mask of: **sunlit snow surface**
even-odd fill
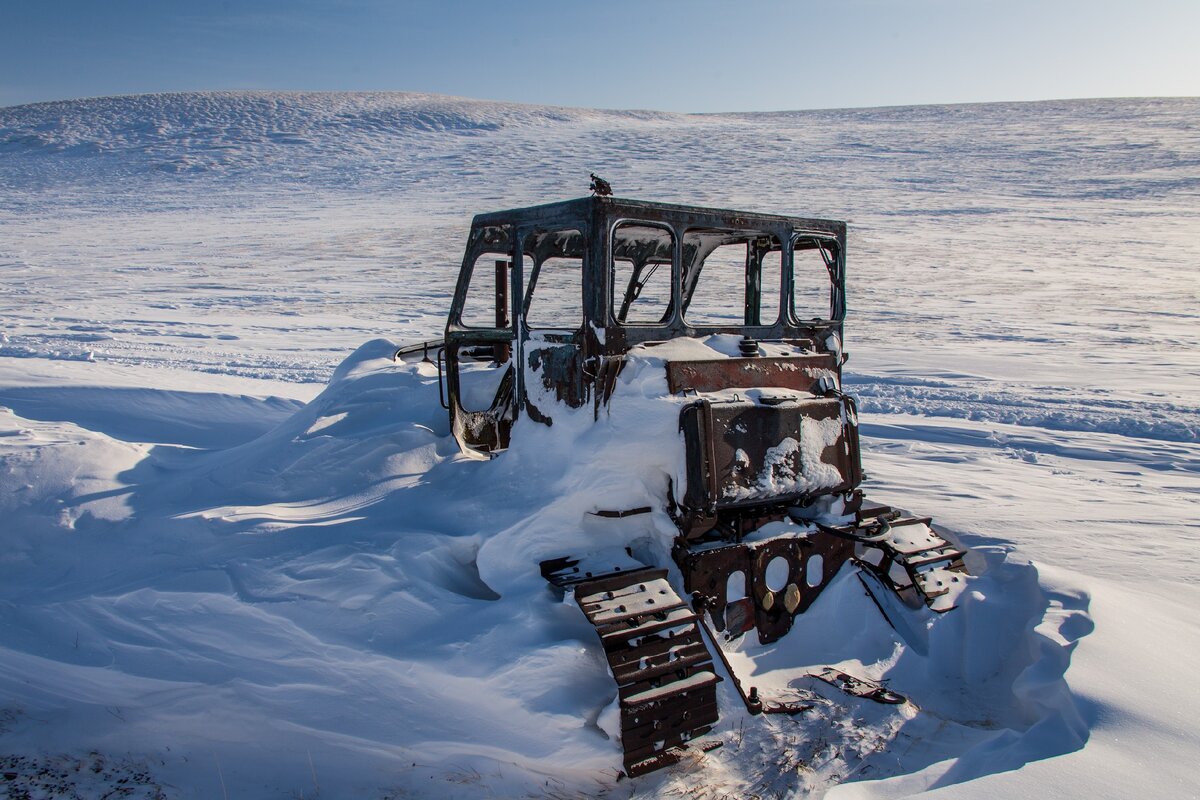
[[[614,796],[769,797],[833,789],[829,796],[1194,796],[1200,695],[1187,671],[1200,652],[1200,590],[1200,100],[1121,100],[706,116],[564,110],[403,95],[248,95],[154,96],[0,108],[0,768],[26,778],[18,756],[97,797],[119,778],[92,769],[98,756],[172,797]],[[566,417],[552,431],[527,424],[512,452],[489,463],[462,460],[448,436],[432,367],[393,365],[390,344],[438,335],[472,213],[583,195],[589,171],[610,179],[620,196],[849,219],[848,387],[859,396],[871,496],[934,516],[978,551],[978,572],[958,611],[925,625],[919,646],[899,647],[852,575],[844,574],[761,666],[844,664],[884,678],[916,703],[898,710],[825,693],[808,715],[751,719],[723,683],[720,751],[637,781],[614,781],[620,753],[596,723],[613,692],[601,655],[576,608],[556,603],[537,575],[536,560],[596,541],[628,541],[659,557],[671,531],[662,515],[609,525],[587,511],[656,503],[675,458],[652,399],[666,388],[651,372],[630,374],[602,423]]]

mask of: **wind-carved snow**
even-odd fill
[[[575,791],[619,791],[606,769],[620,757],[616,739],[600,735],[614,690],[598,646],[575,606],[556,602],[535,567],[540,559],[605,547],[627,548],[648,562],[667,563],[676,531],[663,506],[670,478],[679,480],[683,446],[677,427],[680,399],[666,394],[665,372],[657,359],[635,358],[621,376],[607,416],[557,406],[554,426],[519,421],[512,448],[500,458],[480,462],[459,456],[438,403],[435,365],[394,362],[395,344],[379,339],[362,346],[338,368],[323,393],[257,438],[223,450],[157,453],[78,428],[77,441],[51,441],[57,426],[11,419],[39,444],[0,435],[0,464],[29,488],[7,487],[0,496],[19,524],[6,538],[4,601],[12,633],[1,650],[7,687],[30,717],[51,721],[57,749],[119,733],[123,747],[156,754],[174,785],[201,785],[206,777],[190,760],[198,735],[220,731],[226,779],[244,782],[252,774],[299,790],[285,754],[314,750],[330,787],[362,774],[375,791],[416,780],[400,766],[423,763],[450,796],[460,763],[509,765],[488,787],[530,792],[548,773]],[[815,607],[812,625],[853,625],[857,636],[826,648],[894,680],[922,707],[936,707],[944,737],[924,717],[892,716],[833,695],[824,702],[822,718],[797,729],[849,749],[794,784],[816,790],[836,782],[841,769],[876,763],[845,739],[838,718],[866,714],[872,734],[890,742],[915,729],[926,745],[904,744],[909,754],[968,753],[997,734],[963,734],[984,693],[992,693],[993,713],[1029,759],[1043,752],[1023,733],[1044,714],[1022,717],[1008,683],[1029,664],[1061,673],[1065,659],[1048,666],[1022,649],[1041,594],[1029,570],[997,553],[992,570],[970,583],[979,599],[1009,592],[996,579],[1023,581],[1026,606],[988,621],[995,605],[981,603],[947,616],[917,615],[916,625],[942,649],[906,656],[911,672],[895,670],[895,633],[865,600],[847,617],[845,580]],[[790,721],[747,719],[728,691],[721,697],[727,747],[708,755],[697,778],[739,793],[796,776],[757,764],[756,747],[789,748],[790,757],[817,758],[808,745],[788,746]],[[920,677],[930,671],[959,676],[957,660],[982,628],[1008,637],[1008,646],[971,655],[958,702],[937,701],[944,683]],[[784,645],[794,669],[812,660],[805,624]],[[646,506],[653,512],[620,520],[596,516],[594,511]],[[665,780],[689,780],[687,771],[639,783],[636,795],[652,796]],[[76,700],[80,682],[97,684],[95,700],[120,717]],[[70,581],[45,580],[51,564],[70,565]],[[20,741],[36,742],[37,727],[23,725]],[[94,679],[97,667],[115,671],[121,680]]]
[[[1193,288],[1200,137],[1197,99],[1089,101],[705,116],[550,109],[411,95],[153,95],[0,109],[0,512],[0,738],[34,770],[104,757],[146,768],[166,796],[448,796],[910,796],[1189,796],[1200,689],[1138,679],[1193,660],[1198,648],[1200,303]],[[463,459],[450,437],[434,363],[394,363],[395,344],[440,336],[471,213],[581,195],[593,170],[627,196],[850,219],[846,391],[859,395],[869,496],[934,518],[971,546],[972,577],[950,614],[895,608],[891,628],[848,570],[781,641],[755,654],[762,690],[803,692],[814,708],[798,716],[746,715],[728,679],[719,686],[721,748],[649,777],[618,783],[612,682],[593,634],[573,605],[556,600],[536,570],[537,560],[606,544],[667,565],[674,531],[663,502],[682,474],[683,448],[661,361],[737,354],[737,337],[648,348],[625,369],[607,413],[557,411],[552,429],[521,419],[510,452],[489,462]],[[890,708],[848,698],[797,677],[796,669],[829,665],[885,680],[913,704]],[[99,773],[79,794],[100,796],[114,785]],[[593,512],[644,507],[653,513],[611,520]]]

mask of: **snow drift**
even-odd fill
[[[509,452],[487,463],[459,456],[437,400],[436,371],[430,363],[397,364],[393,342],[367,342],[337,368],[324,392],[261,436],[221,451],[127,444],[77,426],[66,440],[12,415],[5,451],[6,507],[29,516],[9,532],[5,590],[7,691],[21,693],[22,719],[50,721],[43,729],[59,749],[99,747],[154,755],[156,779],[185,788],[212,781],[208,761],[189,767],[196,749],[214,751],[229,785],[265,780],[304,790],[282,753],[317,754],[329,786],[381,791],[415,762],[442,781],[464,769],[505,776],[491,791],[531,791],[549,777],[576,792],[613,782],[619,748],[596,723],[614,692],[585,620],[555,600],[536,569],[540,559],[600,546],[629,545],[666,562],[674,529],[661,504],[667,475],[680,461],[675,405],[661,402],[666,376],[654,361],[622,378],[610,414],[593,423],[589,409],[550,428],[523,420]],[[1057,612],[1032,567],[993,551],[958,612],[942,617],[905,610],[925,641],[905,647],[847,572],[771,656],[784,667],[851,663],[910,695],[920,712],[889,713],[843,697],[825,697],[819,719],[764,723],[748,718],[728,689],[721,695],[725,739],[738,730],[762,748],[787,752],[788,727],[813,738],[846,737],[846,722],[857,717],[854,738],[873,737],[878,755],[846,741],[835,754],[815,754],[808,785],[817,789],[847,767],[866,776],[902,772],[957,756],[960,771],[991,772],[999,748],[1008,767],[1079,748],[1088,734],[1063,679],[1074,640],[1089,630],[1086,595]],[[715,780],[743,788],[775,771],[771,765],[743,764],[738,744],[705,757]],[[599,497],[620,507],[653,504],[650,518],[592,518]],[[19,728],[30,743],[48,744],[30,721]],[[883,755],[898,738],[906,742],[904,759]],[[55,524],[30,524],[56,508]]]

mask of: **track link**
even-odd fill
[[[697,617],[670,585],[665,569],[646,568],[572,581],[576,601],[599,636],[618,690],[625,772],[632,778],[677,762],[679,749],[694,738],[708,732],[718,719],[716,685],[720,681],[697,624]]]
[[[905,516],[887,506],[875,506],[861,510],[856,525],[835,527],[819,526],[825,531],[852,538],[859,542],[862,549],[860,561],[902,597],[909,590],[935,612],[944,612],[954,608],[966,568],[963,561],[964,551],[954,546],[934,530],[931,518]]]

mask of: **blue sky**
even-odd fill
[[[1087,97],[1200,95],[1200,0],[845,0],[825,2],[802,0],[679,0],[433,1],[285,0],[0,0],[0,105],[113,94],[217,89],[422,91],[491,99],[578,106],[696,111],[741,111]]]

